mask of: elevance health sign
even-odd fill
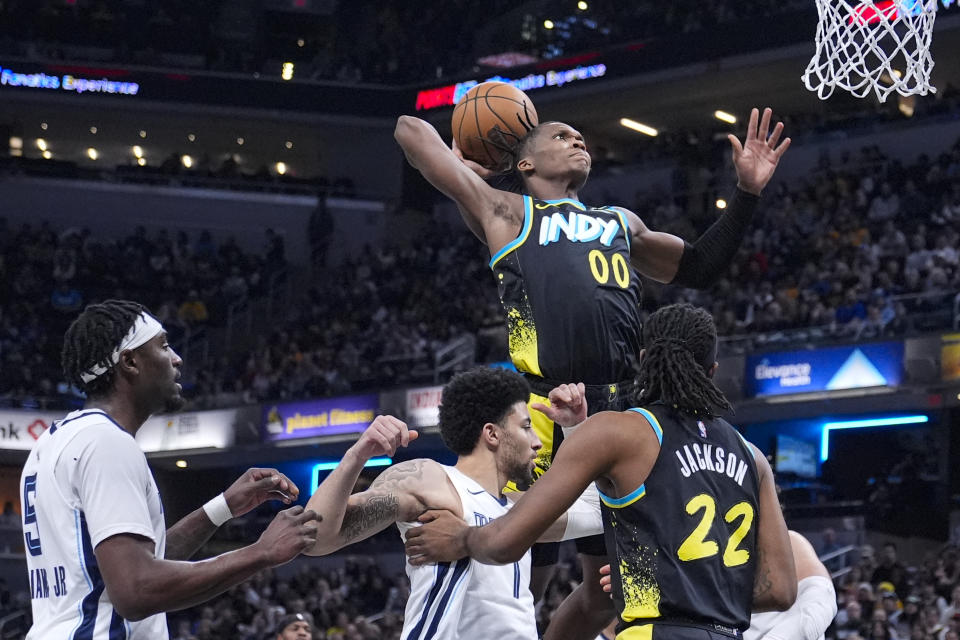
[[[756,397],[885,386],[898,386],[902,380],[904,348],[902,342],[882,342],[822,348],[813,350],[780,352],[753,355],[747,358],[744,380],[745,394],[750,397]]]

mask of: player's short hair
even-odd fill
[[[484,425],[488,423],[500,424],[517,402],[525,403],[529,400],[530,386],[520,374],[500,368],[476,367],[453,377],[443,389],[439,415],[440,434],[445,445],[457,455],[469,454],[475,449]]]
[[[67,381],[91,397],[103,396],[111,390],[115,377],[114,364],[110,359],[113,352],[130,330],[141,313],[149,313],[145,306],[135,302],[122,300],[107,300],[101,303],[88,305],[80,315],[73,321],[65,334],[61,357],[63,373]],[[108,368],[106,372],[87,382],[82,379],[82,374],[98,365]]]
[[[712,416],[723,410],[732,410],[730,403],[707,373],[713,362],[717,337],[715,325],[712,316],[704,309],[684,303],[663,307],[649,317],[642,330],[642,339],[645,350],[640,366],[638,381],[641,389],[638,400],[641,405],[659,401],[684,413]]]

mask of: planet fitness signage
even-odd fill
[[[264,406],[263,441],[276,441],[362,432],[375,418],[378,406],[378,395],[364,395],[347,397],[271,405]]]
[[[0,86],[5,87],[31,88],[45,90],[62,90],[79,94],[86,93],[117,94],[134,96],[139,92],[140,88],[139,84],[132,82],[118,82],[103,78],[97,79],[78,77],[70,74],[62,75],[50,75],[41,72],[35,73],[21,73],[9,68],[0,67]]]
[[[482,81],[471,80],[438,88],[419,91],[416,100],[416,110],[424,110],[452,106],[458,103],[469,90],[481,82],[498,81],[510,84],[525,92],[551,86],[559,87],[572,82],[602,77],[607,73],[607,67],[603,64],[585,66],[579,66],[572,69],[562,70],[552,70],[542,74],[531,74],[519,79],[513,79],[497,75]]]
[[[817,349],[810,351],[780,352],[747,357],[744,383],[746,396],[767,396],[884,386],[896,386],[901,382],[904,350],[902,342],[887,342]]]

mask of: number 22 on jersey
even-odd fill
[[[683,541],[677,551],[678,558],[682,561],[688,562],[715,556],[719,553],[719,546],[716,541],[708,539],[716,514],[717,505],[713,497],[705,493],[692,497],[685,506],[686,513],[694,517],[701,511],[700,520],[693,530]],[[740,544],[749,532],[754,520],[754,509],[748,502],[739,502],[727,510],[723,517],[726,524],[732,524],[739,519],[739,523],[730,535],[723,553],[722,560],[725,567],[735,567],[747,563],[751,555],[748,550],[739,548]]]

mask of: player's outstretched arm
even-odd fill
[[[271,499],[279,500],[288,505],[295,501],[299,495],[299,488],[286,476],[273,468],[250,468],[222,494],[231,517],[238,517],[247,513],[261,504]],[[172,560],[188,560],[213,534],[218,529],[204,508],[199,508],[167,529],[165,558]]]
[[[289,562],[316,541],[317,514],[296,506],[279,513],[256,542],[250,546],[199,562],[172,561],[155,557],[155,542],[145,537],[125,533],[109,537],[96,546],[95,555],[107,592],[119,615],[128,620],[137,621],[154,614],[181,609],[199,604],[246,580],[260,570]]]
[[[517,561],[575,501],[594,480],[612,467],[624,449],[617,436],[617,423],[625,418],[621,413],[602,412],[585,421],[559,450],[551,467],[505,515],[482,527],[476,527],[434,530],[430,521],[436,519],[436,514],[429,512],[420,517],[426,524],[407,533],[406,552],[412,565],[418,565],[441,561],[452,561],[467,555],[486,564],[506,564]]]
[[[807,539],[795,531],[790,531],[789,535],[798,579],[798,591],[796,600],[787,615],[778,616],[778,622],[767,631],[763,638],[770,640],[786,640],[796,638],[800,640],[816,640],[822,636],[833,620],[837,612],[836,592],[829,572],[819,559],[814,549]]]
[[[772,610],[782,611],[792,607],[797,595],[797,575],[790,539],[779,502],[772,471],[766,457],[754,446],[750,445],[753,450],[759,477],[758,523],[757,527],[755,575],[753,599],[753,613]]]
[[[390,497],[383,489],[389,486],[391,478],[403,473],[407,466],[416,467],[420,460],[399,464],[381,474],[369,491],[357,495],[349,507],[352,490],[365,464],[370,458],[383,455],[393,456],[398,448],[407,446],[419,436],[417,431],[408,429],[404,422],[392,416],[378,416],[363,433],[356,443],[349,448],[340,462],[309,499],[307,507],[323,516],[323,521],[318,528],[318,543],[307,551],[307,555],[322,555],[348,543],[341,540],[341,532],[344,527],[345,513],[349,510],[351,519],[355,518],[362,503],[370,514],[379,513],[375,520],[391,518],[384,527],[396,521],[399,512],[400,496]],[[396,514],[390,506],[395,502],[398,509]]]
[[[757,109],[752,110],[747,133],[743,143],[733,135],[729,135],[738,181],[738,187],[723,215],[693,245],[672,234],[651,231],[633,212],[623,210],[629,224],[631,237],[631,255],[633,266],[644,275],[660,282],[701,289],[711,286],[728,268],[750,226],[758,201],[759,195],[772,177],[781,158],[790,144],[790,137],[780,141],[784,123],[778,122],[770,133],[771,110],[766,108],[761,118]]]
[[[410,164],[415,168],[436,188],[456,202],[469,229],[489,246],[491,255],[518,236],[523,224],[523,203],[520,195],[492,188],[472,169],[446,145],[434,127],[425,121],[411,116],[400,116],[395,129],[395,137]]]

